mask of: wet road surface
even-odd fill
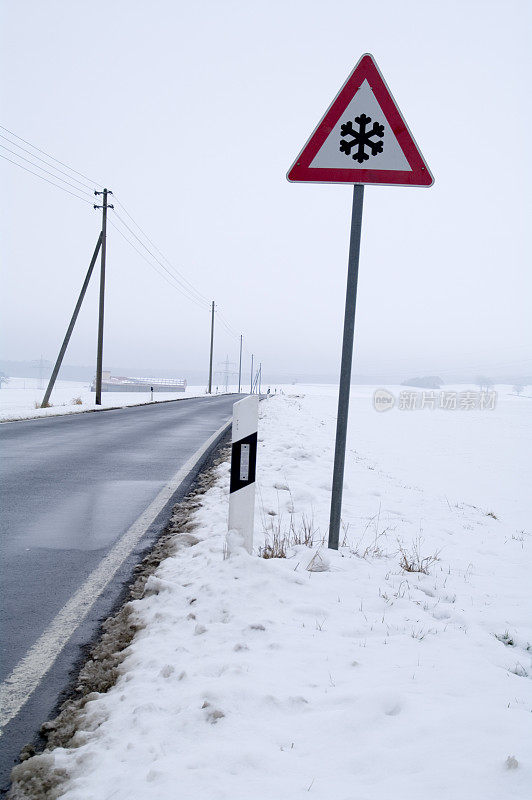
[[[17,709],[10,720],[4,708],[0,741],[0,786],[5,787],[11,767],[21,748],[30,741],[53,709],[75,663],[80,659],[82,646],[94,637],[101,619],[112,609],[141,554],[155,539],[165,525],[170,507],[186,493],[193,476],[167,501],[163,488],[197,451],[232,415],[232,405],[240,397],[222,395],[128,408],[0,424],[1,535],[0,602],[1,659],[0,678],[4,689],[18,691]],[[57,624],[57,616],[106,558],[155,499],[162,495],[164,507],[114,575],[84,619],[76,628],[34,691],[12,685],[14,678],[31,655],[30,671],[41,656],[40,651],[32,655],[37,643]]]

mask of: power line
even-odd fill
[[[27,168],[15,161],[1,154],[0,153],[0,157],[37,177],[79,199],[83,201],[92,205],[91,201],[74,193],[60,185],[31,170]]]
[[[198,299],[210,307],[210,301],[196,289],[192,283],[175,267],[150,238],[132,216],[121,201],[114,195],[115,200],[136,227],[144,237],[160,255],[168,265],[172,271],[176,273],[176,280],[186,282],[185,290],[189,287]],[[218,317],[223,326],[229,334],[239,340],[239,335],[224,316],[217,304],[216,309],[218,313]],[[118,214],[115,209],[115,215],[145,249],[150,253],[150,250],[127,224]],[[166,269],[160,261],[156,259],[161,266]],[[157,257],[151,252],[153,258]]]
[[[238,339],[240,335],[235,333],[232,329],[230,325],[225,321],[225,319],[221,313],[219,307],[216,308],[218,315],[218,319],[224,327],[231,337]]]
[[[80,181],[72,176],[71,174],[60,169],[39,156],[36,155],[29,150],[23,147],[2,134],[0,134],[0,137],[7,141],[11,144],[39,161],[41,161],[56,171],[75,181],[77,183],[84,189],[88,189],[92,192],[94,186],[84,182]],[[9,151],[14,153],[18,158],[24,158],[13,151]],[[0,145],[6,149],[4,145]]]
[[[199,292],[195,287],[172,263],[149,237],[135,220],[120,200],[115,197],[115,201],[119,204],[125,213],[152,247],[158,252],[161,257],[176,274],[198,297],[202,301],[208,304],[210,303],[209,299]],[[136,235],[127,225],[122,219],[123,223],[135,237]]]
[[[238,339],[240,336],[226,318],[218,306],[219,319],[226,328],[231,335]]]
[[[23,156],[1,144],[0,143],[0,147],[14,155],[18,158],[28,163],[45,173],[75,189],[79,192],[90,194],[85,190],[80,188],[74,184],[58,176],[54,173],[41,167],[33,161]]]
[[[28,163],[40,172],[35,172],[16,161],[0,153],[0,157],[61,190],[91,205],[92,201],[80,195],[88,195],[93,186],[102,186],[101,182],[93,181],[88,177],[0,124],[1,129],[58,164],[92,184],[84,183],[18,144],[2,134],[0,136],[11,145],[28,154],[31,158],[42,162],[56,171],[52,172],[0,143],[0,147],[19,159]],[[147,253],[164,271],[166,275],[157,268],[154,263],[143,254],[117,225],[108,220],[129,245],[162,277],[185,297],[202,309],[210,308],[210,302],[169,260],[138,224],[121,201],[115,196],[115,200],[142,235],[163,260],[162,262],[115,210],[115,216]],[[217,306],[218,318],[224,328],[233,337],[239,340],[239,335]],[[39,173],[44,172],[56,180],[50,180]],[[75,182],[74,184],[55,173],[60,173]],[[76,191],[71,191],[60,184],[65,184]]]
[[[40,148],[34,145],[30,142],[24,139],[8,129],[4,126],[0,125],[0,128],[8,133],[31,147],[54,161],[55,161],[86,180],[91,184],[99,187],[104,185],[101,183],[103,182],[95,181],[78,171],[68,166],[68,165],[52,156]]]
[[[209,301],[202,295],[170,264],[171,270],[167,268],[136,234],[126,222],[125,222],[115,210],[115,215],[120,221],[142,246],[160,265],[168,273],[180,284],[185,291],[194,296],[196,300],[205,304],[206,306],[209,305]],[[192,287],[190,290],[186,284]],[[157,249],[155,245],[152,245]]]
[[[135,245],[113,221],[109,217],[108,221],[118,232],[127,243],[137,252],[139,256],[155,270],[167,283],[200,308],[201,310],[205,310],[205,307],[195,300],[194,298],[184,294],[181,287],[170,279],[153,264]]]
[[[147,235],[127,210],[122,202],[115,195],[114,199],[120,205],[124,212],[152,246],[171,267],[172,272],[161,262],[140,238],[115,210],[115,215],[124,226],[139,243],[171,277],[175,281],[179,284],[181,288],[189,293],[185,296],[189,299],[196,300],[200,303],[204,303],[206,308],[210,307],[210,303],[172,264],[152,240]],[[239,336],[226,319],[217,305],[218,316],[219,320],[230,335],[238,339]],[[136,252],[141,254],[139,250],[135,248]],[[188,286],[182,284],[183,280]],[[131,241],[125,239],[132,245]],[[187,286],[191,287],[190,291]]]
[[[181,287],[184,293],[186,292],[189,299],[195,300],[198,304],[200,303],[205,307],[207,307],[208,303],[199,293],[194,290],[195,294],[185,285],[180,281],[179,277],[169,270],[146,245],[142,241],[125,221],[121,217],[115,210],[115,216],[119,219],[121,223],[134,237],[139,243],[151,256]]]

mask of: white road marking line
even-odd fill
[[[227,420],[167,483],[152,502],[124,534],[81,587],[64,606],[41,636],[0,686],[0,727],[2,728],[17,714],[30,697],[52,665],[72,634],[82,621],[123,562],[129,555],[182,482],[213,443],[230,425],[231,417]]]

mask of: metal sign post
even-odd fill
[[[353,200],[345,310],[338,408],[332,490],[328,546],[333,549],[338,549],[340,528],[347,429],[349,405],[356,304],[363,204],[364,185],[355,184],[353,188]]]
[[[354,333],[364,184],[416,186],[432,186],[433,177],[403,117],[372,56],[366,53],[361,58],[286,175],[289,182],[338,183],[354,184],[352,215],[338,409],[328,546],[338,550],[341,513]]]

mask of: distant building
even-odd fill
[[[154,392],[184,392],[187,385],[186,379],[182,378],[173,379],[141,377],[111,376],[110,371],[102,371],[102,392],[149,392],[153,389]],[[91,391],[95,391],[95,380],[91,385]]]
[[[434,389],[440,389],[444,385],[444,381],[440,377],[436,376],[426,376],[420,377],[412,378],[408,380],[401,383],[401,385],[406,386],[412,386],[421,388]]]

